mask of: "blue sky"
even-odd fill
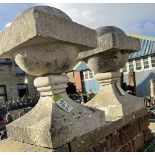
[[[137,3],[131,4],[118,4],[120,3],[114,4],[104,4],[106,3],[100,4],[79,4],[73,3],[75,4],[61,3],[51,3],[49,4],[42,4],[45,5],[49,5],[58,8],[62,10],[72,18],[72,20],[86,26],[93,28],[97,28],[101,26],[104,26],[111,25],[119,27],[125,31],[127,33],[131,33],[143,35],[151,36],[155,37],[155,4],[135,4]],[[8,26],[18,14],[27,8],[28,8],[34,5],[39,5],[37,4],[24,3],[18,4],[11,4],[0,3],[0,31],[4,30],[6,25]]]
[[[0,3],[0,31],[2,31],[5,27],[5,25],[13,21],[14,18],[15,20],[15,18],[19,13],[27,8],[31,7],[32,6],[34,5],[32,4],[23,4],[25,3],[21,4],[13,4],[9,3],[11,4]]]

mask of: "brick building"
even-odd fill
[[[34,97],[35,96],[37,92],[35,87],[34,86],[33,82],[35,77],[27,74],[18,67],[15,63],[15,62],[9,59],[0,59],[0,101],[6,101],[11,99],[14,97],[22,97],[24,94],[30,96],[30,97]]]

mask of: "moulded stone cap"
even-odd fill
[[[69,43],[77,45],[81,50],[82,51],[89,50],[95,48],[97,45],[96,34],[95,30],[93,30],[89,28],[82,25],[76,23],[71,20],[69,16],[68,16],[63,12],[55,8],[47,6],[36,6],[34,7],[26,10],[22,13],[12,22],[11,26],[7,28],[1,33],[0,34],[0,54],[6,53],[6,52],[10,51],[15,50],[24,46],[39,44],[49,42],[56,42],[56,41]]]
[[[99,37],[104,35],[108,33],[116,33],[122,35],[126,35],[124,31],[117,27],[113,26],[102,26],[104,27],[100,27],[96,29],[97,35]]]
[[[125,52],[130,52],[128,53],[134,52],[140,50],[140,40],[136,38],[132,37],[126,35],[124,31],[123,31],[119,28],[112,26],[105,26],[107,27],[103,27],[96,29],[98,38],[97,48],[92,50],[87,51],[80,53],[79,54],[78,58],[81,59],[94,55],[98,53],[104,52],[115,51],[114,49],[119,50],[121,50]]]

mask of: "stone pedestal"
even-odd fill
[[[82,151],[92,147],[96,149],[96,143],[104,144],[100,141],[114,133],[114,140],[115,138],[117,130],[130,122],[132,122],[134,116],[137,119],[140,115],[136,113],[139,109],[141,117],[144,109],[142,100],[139,98],[131,96],[123,92],[119,85],[120,74],[117,71],[124,65],[127,60],[129,52],[138,50],[140,46],[138,40],[134,38],[127,37],[123,31],[117,28],[102,28],[98,30],[98,45],[97,49],[93,50],[92,49],[96,48],[96,42],[97,40],[95,31],[72,21],[65,13],[57,9],[49,7],[38,6],[27,10],[17,17],[10,27],[0,34],[0,53],[1,57],[10,58],[14,59],[19,66],[27,73],[37,76],[34,83],[40,93],[40,98],[38,103],[31,111],[8,125],[7,130],[8,139],[0,142],[0,151],[52,151],[56,150],[60,151]],[[70,99],[66,94],[66,90],[68,79],[66,73],[72,70],[73,67],[76,63],[77,56],[80,52],[90,50],[90,51],[82,53],[81,59],[85,59],[87,63],[96,74],[96,78],[100,81],[101,85],[100,90],[96,97],[89,102],[84,106],[77,103]],[[131,113],[130,117],[119,118],[122,116],[127,115]],[[107,115],[107,121],[105,121],[105,111]],[[109,141],[107,140],[105,145],[108,145]],[[113,144],[113,138],[110,143]],[[109,150],[109,147],[104,150]]]
[[[38,103],[30,112],[18,119],[13,122],[7,126],[7,131],[9,139],[11,139],[22,142],[49,148],[57,148],[63,145],[68,143],[76,137],[79,137],[105,124],[104,113],[96,109],[91,109],[87,107],[81,105],[73,101],[67,96],[66,91],[67,83],[69,78],[64,74],[60,75],[52,75],[41,77],[35,79],[34,83],[41,95],[40,99]]]
[[[96,49],[83,52],[79,54],[79,59],[81,60],[85,60],[85,61],[90,69],[95,72],[95,78],[99,81],[100,85],[100,89],[96,96],[85,105],[87,106],[94,107],[101,110],[105,111],[106,116],[109,117],[119,117],[126,116],[138,110],[143,109],[145,108],[143,98],[141,98],[134,96],[130,95],[123,91],[121,87],[120,88],[120,83],[121,73],[119,72],[120,68],[124,66],[128,59],[129,53],[140,49],[140,44],[138,39],[127,36],[122,30],[116,27],[108,26],[106,27],[102,27],[96,30],[98,35],[98,45]]]
[[[104,112],[96,109],[80,105],[69,98],[66,93],[66,89],[68,80],[66,73],[72,70],[72,68],[76,65],[77,61],[76,60],[79,52],[86,50],[92,49],[96,47],[96,32],[91,29],[74,22],[63,12],[55,8],[42,6],[36,6],[25,11],[13,21],[11,27],[7,28],[4,32],[0,34],[0,53],[1,57],[10,58],[14,59],[21,69],[30,74],[37,76],[34,83],[40,93],[40,99],[36,106],[28,113],[11,123],[7,127],[8,142],[10,145],[10,139],[13,141],[17,141],[21,143],[25,143],[25,146],[30,144],[35,145],[38,147],[45,147],[51,149],[61,148],[74,139],[92,131],[105,124],[105,117]]]
[[[100,84],[100,88],[98,93],[91,101],[86,104],[88,106],[94,107],[101,110],[105,111],[106,116],[109,117],[119,117],[126,116],[134,112],[144,108],[144,102],[143,98],[133,96],[127,93],[120,87],[120,83],[121,73],[119,72],[106,72],[108,73],[104,73],[96,74],[95,77],[99,82]]]

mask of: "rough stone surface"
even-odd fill
[[[140,132],[142,131],[135,129],[139,132],[134,132],[134,134],[132,134],[133,131],[136,126],[136,129],[139,124],[139,118],[144,116],[143,112],[140,110],[138,113],[132,114],[129,116],[131,117],[135,115],[134,119],[130,119],[130,121],[127,119],[122,118],[124,119],[112,120],[115,122],[112,122],[108,125],[107,125],[110,129],[115,123],[115,130],[108,134],[108,136],[106,136],[107,131],[106,126],[99,130],[98,129],[98,133],[102,133],[102,130],[104,131],[105,135],[101,134],[101,140],[98,139],[98,140],[91,145],[89,144],[85,150],[85,151],[89,151],[90,150],[94,152],[132,152],[139,151],[144,145],[145,139],[143,136],[143,132]],[[122,122],[122,124],[117,124],[118,121]],[[123,142],[124,137],[125,138],[127,138],[126,141]],[[147,132],[148,128],[144,131]],[[124,133],[121,132],[124,130]],[[142,113],[140,114],[139,112],[140,112]],[[77,147],[78,149],[80,148],[78,147]],[[96,133],[94,136],[95,137]]]
[[[124,35],[125,36],[126,35],[124,31],[117,27],[113,26],[102,26],[104,27],[100,27],[96,29],[97,35],[99,37],[104,35],[108,33],[117,33],[119,35]]]
[[[92,145],[93,141],[92,142],[91,134],[89,133],[87,134],[86,134],[82,136],[81,137],[76,139],[71,142],[70,141],[70,145],[71,149],[73,152],[85,150],[83,149],[87,148]]]
[[[90,133],[84,135],[71,141],[70,144],[71,151],[89,151],[89,150],[93,151],[93,150],[98,152],[111,151],[120,151],[121,148],[122,150],[124,149],[119,146],[123,146],[128,144],[133,138],[139,134],[139,130],[133,134],[132,135],[133,129],[134,131],[136,127],[139,126],[137,119],[142,116],[145,115],[146,111],[145,110],[141,110],[134,113],[133,113],[126,117],[113,118],[109,118],[105,125],[95,130]],[[131,129],[131,127],[126,134],[126,128],[125,131],[123,127],[127,128],[128,126],[132,127],[132,131]],[[122,131],[123,129],[125,134],[121,135]],[[123,140],[123,139],[127,137],[128,135],[128,139],[125,139],[124,143]]]
[[[112,71],[116,71],[120,69],[120,68],[124,66],[128,59],[129,53],[132,52],[139,50],[140,50],[140,44],[139,39],[127,36],[125,34],[123,31],[120,33],[121,30],[118,28],[110,26],[112,27],[108,28],[110,27],[102,27],[99,33],[98,40],[98,44],[96,49],[91,50],[80,53],[79,54],[78,58],[81,59],[85,60],[90,69],[91,69],[96,73]]]
[[[152,134],[150,129],[147,128],[144,132],[143,130],[144,140],[145,144],[146,143],[150,141],[151,139],[152,141],[153,135],[154,134]]]
[[[134,146],[132,141],[128,143],[123,146],[123,150],[121,151],[126,152],[134,152]]]
[[[139,128],[138,120],[135,120],[135,121],[127,125],[120,129],[119,133],[120,133],[121,140],[121,144],[126,144],[127,143],[137,135],[138,135],[140,131]]]
[[[0,142],[0,152],[52,152],[50,151],[54,152],[53,151],[52,149],[44,148],[28,144],[24,143],[22,143],[8,139],[6,139],[1,141]]]
[[[33,145],[27,144],[28,143],[23,143],[16,141],[15,141],[8,139],[4,139],[6,140],[2,140],[0,143],[0,152],[69,152],[69,148],[68,144],[62,146],[56,149],[45,148]]]
[[[141,132],[140,134],[136,136],[133,140],[135,151],[137,151],[141,149],[144,145],[144,136]]]
[[[7,134],[9,139],[20,142],[50,148],[59,148],[64,145],[66,145],[75,138],[88,133],[105,124],[105,117],[104,112],[93,108],[83,106],[71,100],[66,94],[66,90],[68,79],[65,73],[71,71],[75,65],[77,56],[79,52],[96,47],[96,33],[95,31],[72,21],[66,14],[59,10],[54,8],[42,6],[36,6],[25,11],[16,18],[12,23],[12,25],[0,34],[0,53],[2,57],[7,57],[15,59],[16,63],[26,72],[33,75],[39,76],[34,83],[41,95],[39,102],[30,112],[11,123],[7,125]],[[68,113],[62,109],[65,107],[59,107],[57,103],[51,98],[55,95],[58,95],[74,109]]]
[[[130,114],[135,111],[137,111],[141,109],[145,108],[143,101],[143,98],[138,97],[130,95],[129,94],[124,92],[126,94],[123,96],[121,95],[116,85],[114,84],[110,85],[106,85],[102,87],[98,93],[93,99],[86,103],[87,106],[94,107],[101,110],[105,111],[106,116],[111,117],[122,116],[126,116]]]
[[[56,148],[69,142],[76,137],[79,137],[96,129],[105,124],[104,112],[96,109],[92,109],[83,106],[72,101],[67,95],[64,91],[59,94],[66,101],[75,109],[72,112],[68,113],[57,106],[52,100],[51,96],[41,97],[38,103],[30,112],[18,119],[13,122],[7,126],[7,132],[9,138],[15,140],[44,147],[52,148]],[[63,75],[53,75],[40,78],[40,77],[34,81],[37,87],[44,88],[43,91],[49,84],[57,85],[63,83],[67,83],[67,78]],[[54,92],[56,88],[52,90]]]
[[[143,98],[136,97],[128,94],[121,89],[120,84],[121,73],[117,70],[124,66],[127,61],[129,53],[140,49],[140,44],[139,39],[133,38],[126,35],[123,31],[116,27],[108,26],[109,27],[104,27],[97,29],[98,37],[98,46],[96,49],[84,52],[79,54],[79,59],[85,60],[90,69],[91,69],[96,73],[95,78],[99,81],[100,85],[100,89],[98,93],[93,99],[86,103],[87,106],[94,107],[101,110],[105,111],[106,116],[111,117],[115,117],[126,116],[132,113],[133,112],[144,108]]]
[[[0,51],[1,57],[7,57],[15,59],[16,63],[21,67],[21,69],[30,74],[38,76],[45,75],[52,73],[54,74],[71,71],[74,66],[78,63],[75,61],[77,57],[79,52],[90,49],[96,47],[96,32],[91,29],[73,22],[69,18],[66,14],[61,11],[54,8],[42,6],[37,6],[32,8],[25,11],[15,19],[10,27],[0,34]]]
[[[111,77],[106,79],[104,75],[96,75],[102,86],[98,95],[85,106],[76,103],[67,96],[65,89],[67,86],[68,79],[64,73],[71,71],[76,62],[76,59],[79,52],[86,50],[93,49],[96,45],[96,32],[93,30],[73,22],[66,14],[59,10],[49,7],[42,7],[38,6],[27,10],[17,17],[10,27],[0,34],[0,52],[2,57],[7,57],[15,59],[16,63],[25,71],[30,74],[35,75],[40,77],[36,79],[34,83],[41,95],[39,102],[31,111],[18,119],[7,125],[7,131],[8,139],[0,143],[0,148],[5,147],[8,143],[9,149],[16,150],[21,150],[25,145],[25,151],[35,149],[34,145],[37,145],[35,150],[39,150],[42,147],[51,148],[50,151],[54,149],[62,151],[64,150],[69,151],[97,150],[114,151],[119,149],[122,141],[120,137],[119,129],[121,128],[136,117],[136,112],[145,110],[141,103],[141,99],[131,97],[124,93],[118,86],[112,83],[119,81],[119,75],[114,74],[110,74]],[[119,29],[111,27],[105,27],[99,30],[98,46],[97,50],[92,52],[86,52],[82,58],[86,60],[88,64],[95,73],[101,73],[113,71],[116,71],[125,64],[128,56],[128,53],[139,49],[139,42],[137,39],[127,36]],[[138,137],[136,131],[132,136],[128,136],[127,143],[134,137],[134,147],[138,150],[143,144],[142,133],[138,134]],[[74,109],[68,113],[64,109],[64,101]],[[55,100],[57,96],[61,97],[63,104],[60,108]],[[127,133],[131,132],[132,127],[127,129]],[[105,115],[104,110],[107,114],[106,123],[105,121]],[[121,116],[130,116],[126,118]],[[111,63],[108,62],[110,57]],[[140,141],[139,145],[135,144]],[[12,141],[12,145],[10,145],[10,141]],[[100,132],[100,138],[98,132]],[[93,102],[97,105],[92,104]]]
[[[49,43],[51,42],[44,44],[39,44],[39,42],[37,46],[31,45],[33,46],[24,47],[20,49],[15,51],[13,54],[13,56],[16,62],[21,68],[21,69],[30,74],[38,76],[49,74],[51,73],[54,74],[71,71],[72,69],[75,65],[77,63],[76,60],[79,50],[77,47],[77,46],[66,43]]]
[[[40,93],[41,95],[39,102],[30,112],[11,123],[7,127],[7,134],[10,139],[21,142],[50,148],[57,148],[69,142],[76,137],[79,137],[96,129],[103,125],[105,122],[104,112],[93,108],[83,106],[72,101],[66,94],[66,90],[68,79],[66,75],[61,74],[72,70],[76,63],[76,59],[79,52],[96,47],[96,33],[95,31],[72,21],[66,14],[59,10],[51,7],[40,6],[36,6],[25,11],[16,18],[12,23],[12,25],[0,34],[0,53],[2,57],[9,57],[15,59],[16,63],[26,72],[33,75],[42,76],[35,80],[35,85]],[[69,104],[73,107],[73,111],[69,112],[64,111],[63,108],[58,106],[51,97],[57,94]]]
[[[139,125],[140,131],[143,131],[147,129],[149,125],[149,121],[148,116],[147,114],[146,116],[139,119]]]
[[[139,130],[138,134],[136,131],[133,135],[132,133],[139,123],[139,121],[137,121],[143,117],[146,118],[145,115],[146,111],[141,110],[129,115],[129,117],[115,118],[109,118],[105,125],[91,132],[85,134],[79,137],[76,137],[71,141],[67,144],[60,147],[56,149],[51,149],[43,148],[36,146],[18,142],[10,140],[10,139],[5,140],[0,143],[0,151],[28,151],[26,152],[35,151],[52,151],[59,152],[64,151],[62,152],[68,151],[72,151],[80,152],[78,151],[95,152],[128,152],[139,151],[139,147],[140,148],[144,145],[146,133],[149,136],[148,129],[142,132]],[[123,142],[122,138],[125,136],[121,136],[122,132],[122,130],[125,130],[124,134],[128,135],[128,139],[125,143],[121,143]],[[148,142],[151,138],[151,136],[148,140]],[[100,133],[100,137],[99,139],[99,135]]]
[[[0,52],[1,54],[11,50],[14,48],[17,48],[29,45],[43,43],[59,41],[63,41],[71,43],[76,44],[82,47],[82,49],[81,50],[93,48],[96,46],[96,35],[95,31],[72,21],[64,12],[55,8],[46,6],[36,6],[34,7],[26,10],[17,17],[12,23],[12,25],[3,32],[0,35]]]

